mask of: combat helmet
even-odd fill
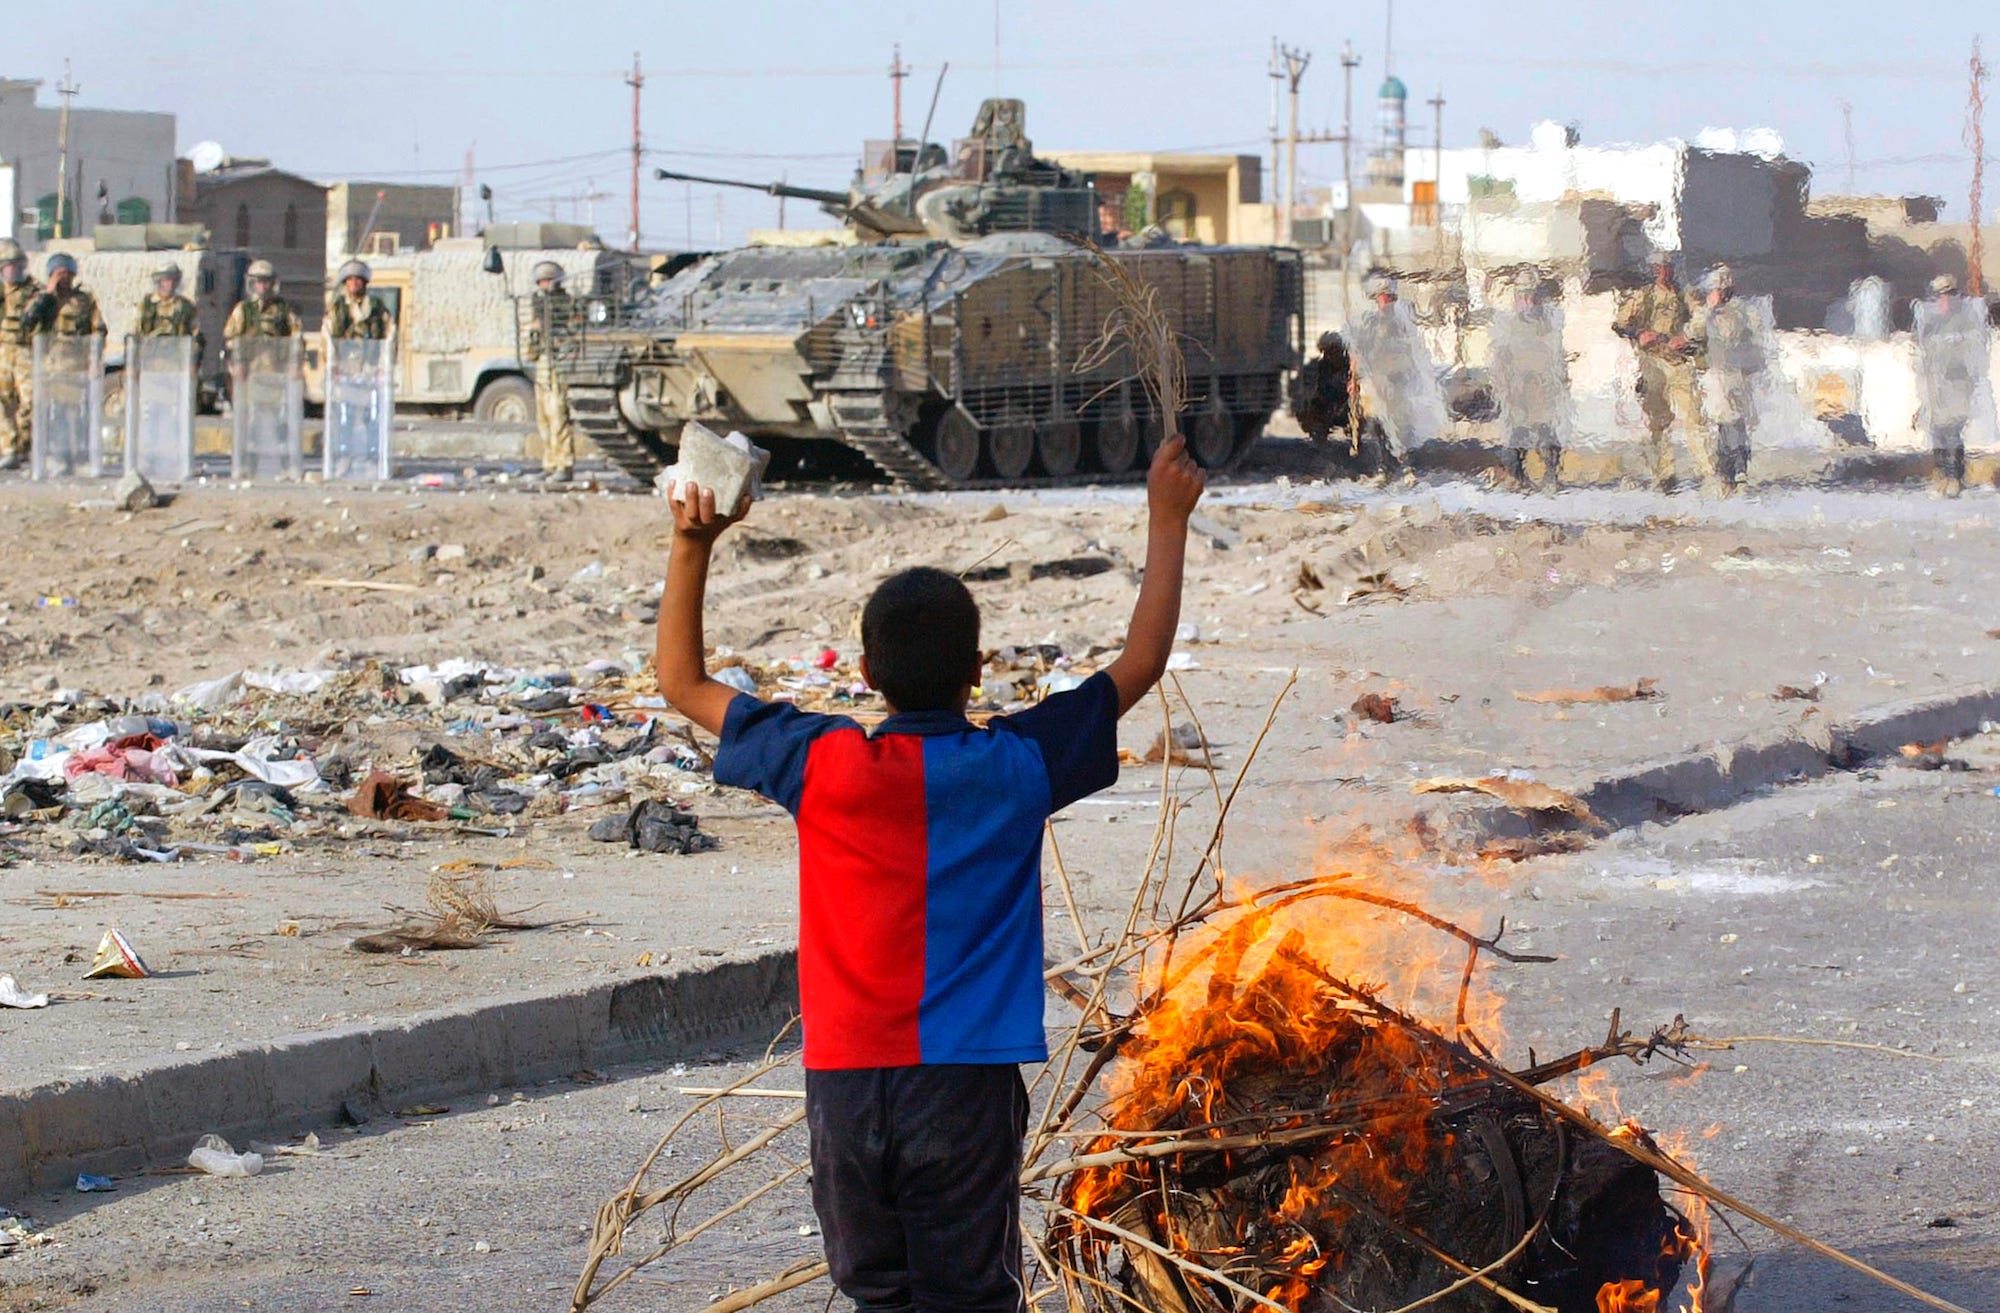
[[[245,280],[263,279],[275,282],[276,278],[276,270],[269,260],[259,258],[251,262],[245,270]]]
[[[550,280],[561,281],[565,276],[562,266],[555,261],[545,260],[536,263],[531,272],[532,281],[538,284],[544,281]]]
[[[25,252],[18,242],[11,238],[0,239],[0,264],[16,262],[25,260]]]
[[[45,265],[45,277],[52,277],[58,272],[66,271],[74,276],[79,268],[74,256],[66,252],[55,252],[48,256]]]
[[[177,263],[169,261],[161,264],[152,271],[151,279],[156,282],[160,280],[170,278],[179,281],[183,276],[183,272]]]
[[[367,264],[357,259],[350,259],[341,265],[337,271],[336,282],[343,285],[348,278],[359,277],[366,285],[371,279],[371,272]]]

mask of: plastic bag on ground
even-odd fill
[[[49,1000],[46,993],[30,995],[20,988],[12,975],[0,975],[0,1007],[23,1009],[33,1009],[47,1007]]]
[[[203,1135],[189,1155],[188,1162],[191,1167],[213,1176],[242,1178],[258,1175],[263,1169],[264,1157],[254,1152],[236,1153],[228,1141],[217,1135]]]

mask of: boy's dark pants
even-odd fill
[[[806,1072],[813,1199],[833,1280],[862,1313],[1020,1313],[1024,1308],[1018,1182],[1029,1101],[1017,1066],[1011,1065],[941,1065]]]

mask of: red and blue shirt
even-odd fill
[[[1053,813],[1117,780],[1117,687],[1102,673],[1025,711],[976,728],[956,711],[898,712],[869,734],[852,720],[740,695],[729,706],[714,769],[717,783],[754,790],[785,807],[796,818],[800,857],[799,971],[806,1067],[820,1070],[943,1064],[996,1064],[1046,1061],[1040,864],[1044,821]]]

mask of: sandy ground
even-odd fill
[[[1298,674],[1230,824],[1229,871],[1255,880],[1294,876],[1360,823],[1391,828],[1421,805],[1409,785],[1429,774],[1530,770],[1551,781],[1982,682],[2000,675],[1987,580],[2000,570],[2000,495],[1940,504],[1908,491],[1783,489],[1724,504],[1610,488],[1521,497],[1458,482],[1378,489],[1315,485],[1296,473],[1220,486],[1196,525],[1173,721],[1199,717],[1227,785],[1292,671]],[[1995,1264],[1990,1233],[1920,1228],[1917,1213],[1984,1216],[1948,1176],[1949,1153],[1974,1153],[1983,1123],[1951,1110],[1981,1092],[1993,1058],[1940,945],[1977,937],[1983,774],[1827,784],[1826,814],[1865,834],[1835,844],[1789,790],[1746,838],[1724,816],[1641,830],[1586,854],[1488,871],[1444,870],[1430,897],[1480,924],[1499,912],[1564,963],[1506,986],[1511,1042],[1546,1052],[1596,1036],[1611,1005],[1663,1022],[1679,1009],[1715,1030],[1844,1034],[1976,1059],[1980,1071],[1865,1067],[1779,1047],[1748,1061],[1759,1097],[1684,1104],[1664,1085],[1642,1111],[1668,1125],[1737,1121],[1726,1178],[1779,1185],[1782,1208],[1887,1257],[1920,1250],[1965,1299]],[[658,793],[690,802],[722,846],[687,858],[634,854],[584,837],[602,809],[507,820],[507,837],[322,816],[258,860],[135,865],[68,855],[36,824],[0,838],[0,970],[67,997],[42,1012],[0,1011],[8,1083],[24,1084],[457,1001],[631,973],[785,941],[793,930],[789,830],[777,809],[686,776],[658,782]],[[0,698],[38,707],[64,688],[124,699],[243,669],[388,667],[466,657],[538,671],[642,659],[650,646],[665,523],[655,500],[593,492],[197,488],[135,517],[81,505],[79,489],[0,483],[11,566],[0,580]],[[630,1099],[671,1107],[664,1077],[530,1093],[548,1122],[503,1108],[352,1138],[353,1158],[298,1164],[233,1196],[206,1182],[145,1178],[117,1196],[1,1201],[54,1223],[65,1248],[0,1260],[0,1288],[19,1305],[181,1309],[236,1307],[248,1280],[268,1308],[348,1307],[351,1286],[378,1287],[405,1308],[554,1307],[575,1269],[578,1227],[659,1128],[620,1121]],[[1085,670],[1115,651],[1138,577],[1143,494],[1124,490],[919,497],[823,490],[778,495],[719,553],[709,637],[777,681],[826,648],[852,661],[858,608],[874,580],[909,563],[971,568],[989,648],[1053,645]],[[476,951],[371,959],[345,947],[354,932],[386,924],[444,863],[487,865],[498,902],[567,924],[507,934]],[[1162,804],[1159,770],[1134,764],[1114,791],[1073,809],[1055,826],[1087,929],[1119,915]],[[498,754],[492,735],[451,731],[451,715],[378,700],[347,724],[280,701],[256,713],[364,766],[401,767],[431,742]],[[1848,852],[1893,821],[1901,787],[1943,797],[1903,845],[1935,854],[1936,885],[1871,853],[1828,875],[1798,911],[1782,899],[1808,844]],[[797,1199],[744,1221],[745,1264],[723,1253],[655,1292],[654,1307],[691,1307],[799,1245]],[[115,923],[164,974],[148,981],[83,982],[81,960]],[[1516,693],[1657,679],[1656,698],[1567,708],[1518,700]],[[1185,834],[1206,835],[1217,795],[1205,773],[1183,770],[1167,781]],[[1773,1260],[1762,1271],[1806,1272],[1763,1309],[1873,1294]],[[1123,746],[1142,755],[1163,717],[1148,705],[1122,727]],[[1350,709],[1368,691],[1395,697],[1406,716],[1378,725]],[[989,693],[1034,674],[995,662]],[[1051,912],[1052,951],[1074,942],[1066,914]],[[1723,923],[1759,953],[1715,947]],[[1816,702],[1773,697],[1780,684],[1816,690]],[[388,591],[318,585],[319,579],[403,585]],[[48,898],[46,891],[120,891],[119,898]],[[226,893],[223,899],[150,899],[148,892]],[[1972,847],[1938,844],[1956,826]]]

